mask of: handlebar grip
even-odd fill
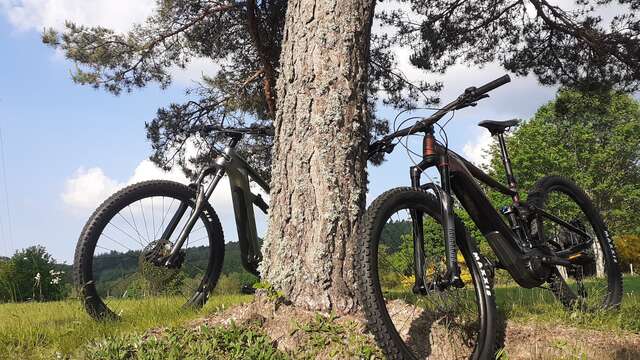
[[[501,86],[510,82],[511,80],[509,75],[505,75],[477,88],[476,89],[476,94],[480,95],[484,94]]]
[[[197,129],[200,131],[209,133],[207,132],[210,132],[217,131],[222,129],[223,128],[217,125],[202,125]]]
[[[275,129],[272,127],[264,127],[261,129],[261,133],[267,136],[275,136]]]

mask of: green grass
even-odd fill
[[[279,360],[287,360],[292,359],[287,354],[277,349],[272,340],[263,332],[257,329],[242,327],[232,324],[227,327],[210,327],[204,326],[198,330],[179,328],[171,328],[158,337],[141,338],[140,336],[130,335],[112,337],[89,345],[86,352],[87,360],[163,359],[172,360],[228,359]]]
[[[222,308],[248,301],[253,297],[244,295],[217,295],[211,297],[205,308],[198,311],[181,309],[178,301],[173,299],[135,300],[118,300],[117,307],[123,309],[120,322],[96,322],[89,318],[78,301],[40,303],[0,304],[0,358],[41,359],[83,357],[118,359],[130,358],[135,354],[146,358],[163,359],[170,350],[181,347],[195,358],[207,354],[228,354],[223,358],[240,359],[266,351],[275,358],[290,358],[292,354],[284,354],[277,351],[266,334],[262,333],[260,328],[213,328],[198,332],[185,330],[181,326],[189,320],[215,312]],[[620,311],[606,311],[591,313],[567,311],[555,300],[549,291],[541,289],[524,289],[513,286],[500,286],[495,290],[500,311],[511,321],[519,323],[538,323],[552,326],[556,325],[615,332],[628,331],[640,334],[640,277],[624,277],[625,296]],[[348,325],[338,325],[331,319],[317,318],[312,323],[300,325],[297,331],[306,334],[295,357],[314,357],[320,351],[326,350],[329,343],[349,344],[349,348],[335,348],[349,353],[367,356],[376,352],[375,346],[363,338],[351,339],[355,329]],[[165,327],[171,328],[164,337],[158,340],[140,337],[148,328]]]
[[[153,337],[142,337],[138,335],[129,335],[112,337],[91,343],[85,353],[89,360],[122,360],[145,359],[189,360],[212,359],[239,360],[291,360],[295,359],[308,360],[329,358],[334,359],[382,359],[383,355],[371,337],[363,335],[359,330],[360,325],[352,320],[340,321],[333,315],[328,316],[317,314],[313,319],[303,322],[292,319],[287,329],[295,339],[295,347],[286,351],[278,349],[277,345],[263,328],[260,320],[239,326],[232,322],[229,326],[204,326],[198,329],[171,328]]]
[[[189,320],[214,312],[223,307],[227,307],[251,300],[251,296],[241,295],[217,295],[211,297],[205,307],[198,311],[181,309],[181,303],[174,299],[132,300],[119,300],[118,308],[122,308],[121,320],[113,322],[96,322],[87,315],[79,302],[74,300],[58,302],[38,303],[4,304],[0,305],[0,359],[10,358],[23,359],[48,359],[76,355],[84,346],[97,339],[143,332],[150,328],[165,326],[178,326]]]
[[[567,311],[555,299],[550,291],[543,289],[525,289],[514,286],[496,287],[496,298],[499,310],[510,320],[521,323],[537,322],[552,325],[561,325],[587,329],[610,331],[627,331],[640,333],[640,282],[640,277],[624,277],[624,292],[622,305],[619,311],[604,311],[591,312]]]

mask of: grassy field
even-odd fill
[[[553,325],[557,324],[587,329],[613,331],[628,331],[640,334],[640,284],[640,276],[630,277],[623,277],[624,295],[622,305],[619,311],[615,312],[602,311],[602,312],[589,313],[566,311],[554,298],[550,291],[543,289],[525,289],[517,287],[497,287],[495,291],[499,309],[508,320],[523,323],[535,322]]]
[[[117,350],[125,349],[147,329],[157,327],[177,327],[189,320],[213,313],[223,308],[249,301],[252,296],[232,295],[216,295],[211,297],[205,308],[198,311],[184,311],[175,300],[169,299],[150,301],[121,301],[120,307],[124,309],[121,321],[101,323],[91,320],[77,301],[42,303],[0,304],[0,359],[45,359],[75,357],[82,356],[88,345],[109,337]],[[536,323],[615,332],[627,332],[640,333],[640,277],[624,277],[625,293],[622,308],[617,312],[586,313],[565,311],[547,290],[539,289],[530,290],[504,286],[496,289],[499,309],[509,321],[526,324]],[[204,343],[210,343],[213,337],[219,336],[230,344],[226,345],[238,348],[238,342],[264,341],[270,352],[274,350],[263,335],[235,330],[224,332],[214,329],[199,335]],[[197,344],[199,340],[177,330],[171,341],[188,341],[192,339]],[[162,354],[164,347],[155,344],[153,350]],[[120,358],[117,354],[104,357]],[[109,348],[102,347],[100,352]]]
[[[211,297],[206,306],[198,311],[181,309],[181,304],[175,299],[158,299],[147,301],[121,301],[122,319],[116,322],[95,322],[87,315],[79,302],[74,300],[60,302],[38,303],[4,304],[0,305],[0,359],[49,359],[77,355],[78,350],[93,340],[124,334],[140,332],[153,327],[179,325],[187,321],[251,299],[251,296],[241,295],[217,295]]]

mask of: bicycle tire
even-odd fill
[[[113,217],[117,215],[120,210],[137,201],[152,196],[172,196],[188,203],[192,206],[195,204],[196,194],[194,190],[178,182],[160,180],[142,182],[125,187],[111,196],[100,205],[91,216],[85,225],[81,233],[76,247],[74,259],[74,279],[82,302],[88,314],[96,320],[115,319],[119,317],[113,310],[108,307],[98,293],[94,279],[92,263],[96,245],[104,229]],[[221,224],[217,215],[210,204],[206,203],[200,218],[206,228],[209,245],[209,251],[207,268],[198,289],[184,305],[190,307],[200,307],[205,304],[211,291],[214,289],[220,275],[224,258],[224,238]]]
[[[387,218],[397,209],[406,206],[419,206],[432,215],[439,216],[440,206],[435,197],[429,193],[411,188],[396,188],[383,193],[369,207],[364,217],[360,234],[356,262],[360,289],[359,293],[369,327],[372,331],[377,341],[389,359],[413,359],[415,356],[400,336],[393,323],[387,310],[383,296],[377,270],[378,246],[378,239]],[[480,254],[473,239],[469,237],[462,221],[457,216],[455,220],[456,235],[458,246],[470,270],[480,316],[480,328],[474,350],[469,358],[476,359],[492,358],[496,352],[497,326],[497,313],[493,288],[492,267],[485,257]]]
[[[622,298],[623,291],[622,274],[619,266],[618,259],[613,242],[606,225],[600,213],[595,207],[587,194],[574,182],[562,176],[551,175],[543,178],[536,182],[528,196],[528,203],[544,210],[551,192],[558,191],[566,195],[580,207],[593,229],[597,237],[598,243],[603,252],[607,279],[608,292],[599,308],[608,309],[615,309],[619,308]],[[576,295],[568,286],[558,271],[554,271],[549,282],[552,291],[557,299],[567,308],[573,310],[576,305]]]

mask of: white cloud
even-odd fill
[[[180,170],[176,167],[169,172],[163,170],[149,160],[145,159],[138,164],[133,173],[125,182],[109,177],[100,167],[84,168],[79,168],[66,182],[64,190],[60,196],[67,210],[81,217],[85,217],[111,195],[126,186],[143,181],[164,179],[189,184],[188,180]],[[228,178],[225,176],[220,182],[211,196],[210,201],[221,221],[227,241],[237,241],[237,237],[233,205]],[[255,211],[257,228],[259,236],[263,236],[266,232],[267,224],[267,218],[258,210]],[[252,183],[251,190],[255,193],[260,193],[268,204],[269,196],[256,185]],[[187,146],[187,153],[194,151]]]
[[[484,130],[474,139],[463,146],[463,154],[466,159],[470,161],[477,166],[484,166],[488,165],[491,159],[490,155],[488,151],[493,140],[489,132]]]
[[[133,24],[143,21],[150,15],[155,7],[155,0],[137,0],[133,1],[127,0],[0,0],[0,8],[6,15],[10,23],[18,29],[23,31],[32,30],[40,31],[45,27],[52,27],[59,30],[63,29],[64,22],[68,20],[84,25],[109,27],[119,31],[129,30]]]
[[[172,170],[168,172],[160,168],[150,160],[146,159],[139,163],[134,172],[134,173],[127,182],[127,184],[131,184],[143,181],[160,179],[176,181],[184,183],[188,181],[183,172],[176,167],[172,168]]]
[[[52,28],[63,31],[65,21],[72,21],[79,25],[96,26],[102,26],[113,29],[118,32],[125,32],[131,29],[134,24],[144,22],[147,17],[151,15],[156,7],[156,0],[13,0],[0,0],[0,12],[4,14],[14,28],[20,31],[35,31],[40,32],[45,28]],[[217,72],[219,67],[215,62],[205,58],[193,58],[185,69],[174,67],[169,70],[175,82],[181,85],[193,85],[193,81],[200,80],[203,74],[211,76]],[[64,57],[62,51],[56,50],[52,58],[57,61]]]
[[[119,181],[108,176],[104,172],[100,167],[94,167],[87,169],[83,167],[79,168],[75,172],[66,182],[64,192],[60,195],[63,201],[71,210],[82,212],[96,208],[99,204],[112,194],[124,187],[131,184],[147,180],[159,179],[163,179],[186,183],[187,179],[181,171],[175,168],[168,172],[161,169],[149,160],[145,159],[138,164],[134,171],[133,175],[126,181]]]
[[[184,70],[177,67],[171,68],[171,73],[174,81],[184,85],[193,85],[202,78],[204,74],[210,77],[214,76],[220,68],[219,64],[210,59],[198,57],[196,58],[192,58]]]
[[[66,182],[64,191],[61,195],[63,202],[71,209],[78,212],[82,212],[95,209],[101,202],[120,189],[128,185],[146,180],[159,179],[173,180],[179,182],[187,182],[186,178],[180,170],[174,169],[169,172],[163,170],[149,160],[142,160],[135,169],[133,175],[126,181],[119,181],[108,176],[105,173],[100,167],[92,167],[87,169],[83,167],[77,169],[71,177]]]
[[[63,202],[77,209],[94,209],[98,203],[104,200],[110,195],[124,185],[106,176],[101,168],[97,167],[87,169],[83,168],[79,168],[70,179],[66,181],[65,190],[61,195]]]

